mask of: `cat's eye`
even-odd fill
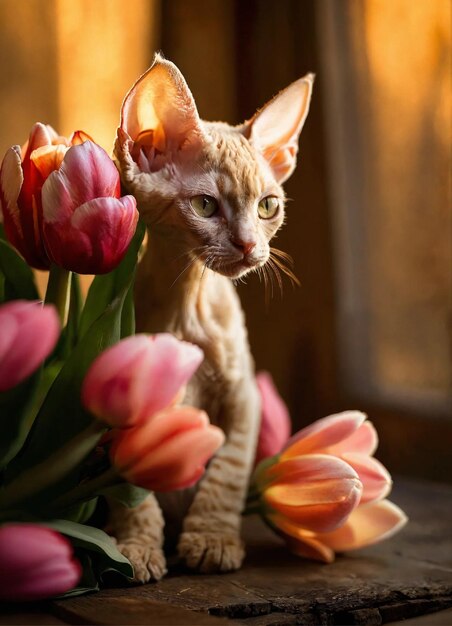
[[[199,195],[194,197],[190,201],[191,205],[194,210],[199,216],[207,218],[211,217],[217,211],[218,207],[218,203],[216,199],[210,196],[206,195]]]
[[[279,198],[272,196],[268,196],[260,201],[258,205],[258,213],[260,218],[265,219],[270,219],[276,216],[278,212],[279,208]]]

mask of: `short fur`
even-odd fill
[[[281,184],[295,168],[298,137],[307,115],[313,80],[312,74],[293,83],[248,122],[239,127],[200,121],[192,96],[179,69],[158,55],[152,67],[134,85],[124,101],[115,149],[115,155],[125,189],[137,198],[140,214],[148,226],[148,246],[139,268],[136,286],[137,329],[143,332],[170,332],[179,338],[197,344],[204,350],[205,360],[187,388],[184,403],[204,409],[212,421],[226,431],[226,443],[210,463],[205,476],[196,489],[158,496],[169,529],[180,534],[177,550],[188,566],[204,572],[227,571],[239,568],[245,554],[240,536],[241,516],[254,457],[259,425],[260,403],[242,310],[232,282],[252,270],[265,271],[265,264],[271,262],[269,242],[284,220],[284,195]],[[151,495],[139,508],[126,511],[117,506],[112,512],[110,526],[123,552],[134,563],[136,580],[159,579],[166,571],[163,549],[163,517],[155,496]],[[212,197],[218,202],[218,211],[212,217],[200,217],[193,208],[190,199],[200,195]],[[260,219],[257,210],[258,203],[269,195],[279,202],[278,213],[272,219]]]

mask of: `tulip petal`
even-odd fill
[[[344,525],[333,532],[320,534],[317,538],[336,552],[340,552],[364,547],[391,537],[407,523],[408,519],[404,512],[389,500],[384,500],[357,507]]]
[[[359,478],[354,469],[347,463],[339,458],[324,454],[311,454],[280,461],[270,466],[264,470],[261,480],[263,485],[284,484],[289,485],[296,484],[307,485],[311,483],[315,484],[320,481],[333,479],[336,480],[354,478]]]
[[[136,199],[132,196],[126,196],[119,199],[108,197],[93,199],[80,206],[76,209],[68,222],[63,225],[58,222],[44,222],[44,233],[48,254],[52,261],[68,270],[83,274],[101,274],[110,272],[118,265],[124,256],[134,234],[138,220],[138,212],[136,208]],[[44,211],[49,201],[47,191],[43,190]]]
[[[388,495],[392,486],[392,481],[391,476],[384,466],[377,460],[364,454],[352,453],[342,454],[342,459],[348,463],[357,473],[363,485],[363,491],[361,499],[361,504],[376,500],[380,500]]]
[[[140,421],[163,409],[173,402],[181,388],[188,382],[198,368],[204,357],[202,350],[193,344],[179,340],[169,333],[159,333],[153,337],[153,350],[149,352],[142,364],[143,372],[141,376],[137,378],[134,390],[135,397],[143,399],[141,408],[136,419]]]
[[[374,454],[378,446],[378,436],[375,428],[371,422],[367,420],[359,426],[359,428],[348,437],[324,450],[325,453],[337,455],[341,455],[347,452],[365,454],[371,456]]]
[[[22,237],[22,229],[20,221],[19,210],[17,202],[24,179],[21,163],[20,150],[19,146],[13,146],[7,150],[2,163],[0,173],[0,193],[1,205],[6,229],[9,240],[17,247],[16,240],[18,237]]]
[[[335,557],[333,550],[319,541],[313,533],[305,530],[296,525],[279,515],[269,515],[267,520],[277,533],[282,536],[291,552],[302,557],[328,563],[333,562]]]
[[[31,154],[30,158],[44,180],[54,171],[60,167],[65,155],[69,148],[66,145],[58,144],[54,145],[43,146],[34,150]]]
[[[279,453],[284,445],[290,437],[291,427],[290,415],[284,402],[278,393],[271,376],[266,372],[259,372],[256,377],[256,381],[261,397],[261,423],[256,455],[256,464],[263,459]]]
[[[105,151],[98,145],[90,141],[86,141],[79,145],[72,146],[67,152],[60,168],[48,177],[43,187],[42,196],[44,218],[47,223],[65,223],[79,206],[95,199],[120,198],[120,185],[119,174],[113,162]]]
[[[291,438],[285,448],[281,458],[285,459],[304,454],[323,451],[324,448],[331,446],[341,441],[355,432],[367,417],[364,413],[357,411],[347,411],[333,415],[317,420],[312,424],[304,428]]]
[[[309,487],[292,485],[288,486],[275,486],[267,489],[264,495],[264,502],[273,509],[305,529],[317,532],[324,532],[332,530],[343,524],[352,511],[358,505],[363,487],[358,479],[321,481]]]
[[[27,301],[13,301],[0,307],[0,324],[3,332],[3,319],[13,317],[16,321],[16,327],[8,321],[6,326],[13,335],[15,348],[3,354],[0,364],[0,391],[4,391],[15,386],[30,375],[50,353],[55,346],[59,333],[59,322],[57,313],[53,306],[42,306],[38,303]]]

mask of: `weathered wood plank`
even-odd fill
[[[151,626],[216,626],[220,626],[225,620],[201,613],[196,613],[187,609],[145,598],[138,594],[123,595],[118,597],[106,597],[98,594],[65,601],[54,602],[55,613],[69,624],[118,625],[129,624]]]

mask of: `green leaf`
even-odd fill
[[[132,485],[129,483],[121,483],[121,484],[106,488],[101,491],[99,495],[110,498],[127,507],[128,508],[132,508],[136,507],[144,501],[151,492],[143,488]]]
[[[29,433],[38,412],[50,387],[61,368],[61,363],[54,363],[38,371],[30,378],[11,390],[0,394],[0,468],[5,467],[21,449]]]
[[[121,322],[121,339],[135,334],[135,317],[134,294],[134,285],[132,284],[126,296],[122,313]]]
[[[126,292],[122,296],[117,298],[91,327],[83,339],[74,350],[66,362],[47,395],[35,422],[25,449],[18,463],[11,464],[9,478],[41,462],[88,426],[93,418],[81,405],[81,387],[86,373],[93,360],[105,349],[120,340],[121,317],[122,308]],[[77,483],[77,475],[60,486],[63,491]]]
[[[139,251],[145,234],[145,227],[143,223],[139,221],[137,228],[126,255],[117,268],[108,274],[96,276],[93,281],[90,287],[80,321],[80,337],[83,337],[96,319],[98,319],[108,305],[129,283],[129,279],[135,268]],[[128,320],[130,320],[130,303],[126,307]],[[130,321],[127,324],[129,330],[131,326]]]
[[[53,600],[78,596],[91,592],[99,591],[99,583],[94,572],[94,569],[91,557],[87,552],[81,549],[75,549],[75,556],[82,566],[82,574],[81,579],[76,587],[64,593],[54,597]]]
[[[100,579],[104,573],[110,571],[115,571],[129,578],[133,578],[133,568],[130,562],[125,556],[120,553],[112,539],[103,530],[89,526],[66,520],[52,520],[42,524],[53,529],[70,538],[73,545],[87,550],[93,553],[92,558],[96,557],[97,564],[93,567],[98,572]]]
[[[16,299],[39,300],[40,298],[36,287],[32,270],[13,248],[4,240],[0,239],[0,273],[4,276],[3,293],[3,301],[15,300]]]
[[[69,311],[67,323],[62,333],[57,347],[55,353],[61,358],[66,359],[78,342],[78,335],[82,306],[82,299],[79,276],[73,272],[71,283]]]

